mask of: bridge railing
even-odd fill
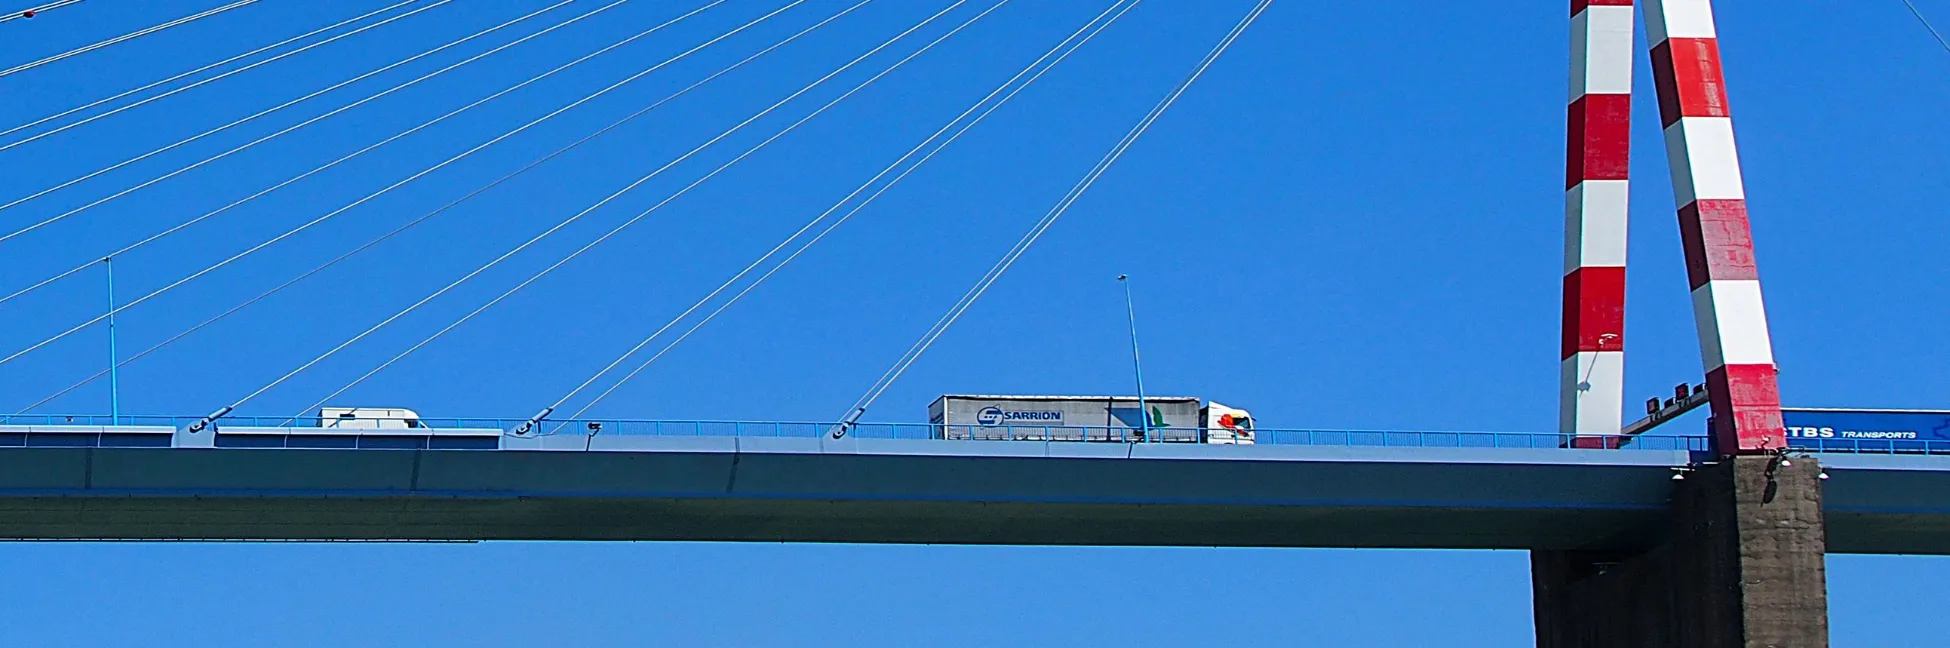
[[[1793,451],[1813,453],[1867,454],[1950,455],[1950,441],[1929,440],[1859,439],[1791,439],[1789,447]]]
[[[481,418],[364,418],[353,421],[315,417],[263,416],[232,416],[225,417],[215,423],[219,427],[288,428],[312,430],[341,426],[349,431],[356,429],[511,429],[525,419]],[[162,415],[120,415],[0,414],[0,426],[101,426],[185,427],[200,421],[202,416]]]
[[[1555,433],[1468,431],[1404,431],[1313,429],[1259,429],[1252,434],[1255,444],[1282,446],[1354,447],[1545,448],[1575,447],[1708,452],[1709,442],[1704,436],[1571,436]],[[1165,426],[1146,431],[1120,426],[953,426],[923,423],[868,423],[852,426],[847,435],[865,439],[930,439],[990,441],[1228,444],[1230,431]],[[836,422],[805,422],[603,419],[543,420],[535,432],[542,435],[671,436],[812,438],[833,433]],[[254,428],[259,435],[287,427],[295,434],[411,435],[413,429],[514,432],[528,422],[521,418],[448,418],[325,420],[315,417],[275,417],[227,416],[216,423],[217,429]],[[198,416],[0,414],[0,447],[25,444],[26,428],[48,428],[35,434],[85,435],[89,432],[105,438],[143,433],[142,445],[154,442],[147,435],[188,427],[202,419]],[[1950,441],[1915,439],[1794,439],[1789,447],[1796,452],[1950,456]]]
[[[1229,430],[1180,427],[1165,427],[1142,430],[1122,426],[950,425],[920,423],[863,423],[847,429],[847,437],[865,439],[961,440],[1060,443],[1147,443],[1224,445],[1239,443],[1284,446],[1347,447],[1413,447],[1546,449],[1572,446],[1573,437],[1555,433],[1467,431],[1402,431],[1311,429],[1259,429],[1248,439]],[[688,421],[617,419],[543,420],[533,431],[539,435],[815,438],[835,432],[838,424],[829,422]],[[272,417],[228,416],[217,422],[216,429],[252,428],[256,434],[287,427],[294,434],[325,433],[329,423],[345,434],[412,434],[414,429],[452,429],[516,431],[528,422],[524,419],[496,418],[431,418],[345,421],[323,420],[316,417]],[[0,415],[0,445],[6,445],[7,427],[105,428],[133,426],[183,429],[202,419],[194,416]],[[1671,451],[1707,451],[1707,438],[1682,436],[1594,437],[1577,437],[1578,446]],[[1863,444],[1861,451],[1875,451],[1873,444]],[[1936,450],[1950,455],[1950,443]]]

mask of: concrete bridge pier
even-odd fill
[[[1821,467],[1813,457],[1742,456],[1699,467],[1675,483],[1671,514],[1658,546],[1631,552],[1536,551],[1531,555],[1537,644],[1541,648],[1826,648],[1828,636]]]

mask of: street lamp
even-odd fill
[[[1130,283],[1126,274],[1121,274],[1116,278],[1123,286],[1125,293],[1137,391],[1140,408],[1140,441],[1149,441],[1149,431],[1150,415],[1144,390],[1135,317],[1134,304]]]
[[[109,362],[109,386],[111,406],[111,425],[120,425],[119,390],[119,354],[117,350],[116,329],[116,302],[114,290],[115,284],[113,268],[113,256],[101,259],[106,271],[108,308],[107,313],[107,323]],[[28,17],[32,17],[32,12],[28,12]]]

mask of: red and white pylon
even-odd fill
[[[1753,248],[1743,180],[1732,125],[1711,0],[1646,0],[1647,27],[1670,167],[1715,427],[1712,433],[1722,455],[1783,448],[1785,440],[1774,358]]]
[[[1652,64],[1715,428],[1715,448],[1727,455],[1783,448],[1785,442],[1775,364],[1755,260],[1743,182],[1728,103],[1711,0],[1643,0]],[[1560,429],[1580,448],[1609,445],[1590,436],[1619,434],[1623,402],[1623,333],[1634,0],[1573,0],[1572,101],[1569,112],[1569,132],[1566,269],[1564,296]]]
[[[1621,430],[1624,398],[1624,314],[1631,108],[1633,76],[1635,10],[1631,0],[1574,0],[1572,4],[1572,70],[1568,125],[1566,243],[1561,356],[1560,433],[1590,438],[1573,441],[1578,447],[1602,447],[1604,439],[1615,439]]]

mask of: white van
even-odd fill
[[[402,408],[341,408],[328,407],[320,409],[319,428],[375,429],[416,429],[424,427],[418,414],[411,410]]]

